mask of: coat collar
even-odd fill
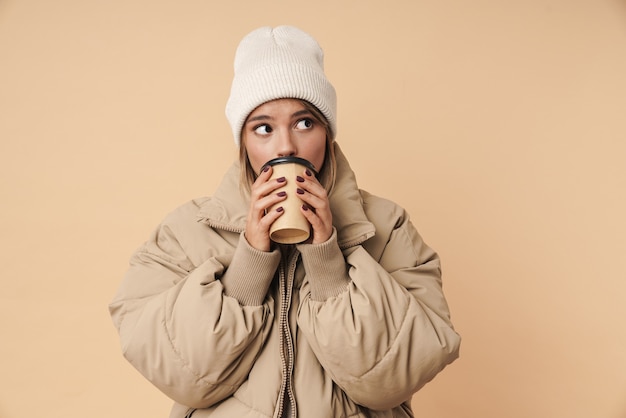
[[[362,243],[374,235],[375,227],[367,218],[364,211],[362,198],[360,194],[354,173],[337,143],[335,142],[335,150],[337,165],[337,177],[334,189],[329,198],[333,219],[333,223],[338,233],[338,244],[341,248],[345,248]],[[228,170],[213,196],[208,199],[201,205],[198,215],[198,220],[216,228],[241,233],[245,228],[246,218],[249,205],[249,195],[240,189],[239,163],[237,160]]]

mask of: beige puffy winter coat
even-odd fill
[[[395,204],[358,189],[352,170],[337,146],[338,180],[330,199],[335,231],[328,243],[278,247],[269,252],[257,251],[246,243],[243,233],[248,205],[239,188],[239,167],[234,163],[214,196],[189,202],[168,215],[149,240],[133,256],[128,271],[109,309],[119,333],[124,356],[153,384],[175,401],[170,417],[278,417],[411,417],[410,396],[458,356],[460,336],[454,331],[442,289],[439,256],[424,243],[404,211]]]

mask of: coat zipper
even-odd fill
[[[293,288],[293,284],[299,252],[294,248],[290,254],[285,257],[285,261],[279,272],[279,288],[281,299],[279,322],[280,342],[280,353],[282,365],[282,380],[281,389],[278,401],[278,409],[275,417],[280,418],[284,417],[286,401],[288,402],[290,413],[289,418],[297,418],[297,410],[295,396],[293,392],[292,375],[293,367],[295,360],[295,354],[289,324],[289,313]]]

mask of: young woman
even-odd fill
[[[458,356],[460,338],[452,326],[442,287],[439,256],[423,242],[402,207],[359,189],[350,166],[336,142],[336,92],[323,73],[323,53],[315,40],[293,26],[256,29],[243,39],[235,56],[235,75],[226,111],[240,154],[213,196],[190,201],[167,216],[151,237],[136,253],[109,310],[121,339],[124,355],[145,377],[176,402],[169,417],[413,417],[410,404],[411,396]],[[278,244],[270,241],[269,228],[285,212],[279,203],[288,197],[280,189],[288,179],[271,179],[272,168],[264,166],[268,160],[291,155],[310,161],[318,173],[305,168],[295,180],[302,213],[311,225],[311,238],[299,244]]]

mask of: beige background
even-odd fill
[[[626,163],[626,2],[614,0],[341,1],[291,2],[282,1],[134,0],[0,0],[0,339],[0,417],[166,417],[171,403],[124,361],[106,308],[126,269],[128,258],[167,212],[191,198],[211,193],[236,153],[223,112],[231,77],[234,50],[242,35],[259,26],[292,23],[312,33],[325,48],[328,74],[339,93],[339,141],[352,163],[362,187],[406,206],[423,236],[443,257],[446,291],[456,326],[464,337],[461,358],[415,396],[413,405],[420,418],[626,418]]]

